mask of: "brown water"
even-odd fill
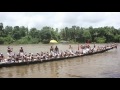
[[[3,78],[120,78],[120,61],[119,57],[120,53],[120,46],[119,44],[117,49],[114,49],[107,52],[94,55],[81,57],[76,58],[72,59],[68,59],[59,61],[48,62],[37,64],[28,65],[22,66],[6,67],[0,68],[0,77]],[[39,44],[41,45],[36,44],[34,45],[22,45],[24,49],[27,53],[30,52],[35,53],[43,51],[45,52],[49,51],[50,45],[45,45]],[[6,55],[7,50],[7,46],[5,45],[0,45],[0,52],[1,52]],[[68,45],[64,44],[60,44],[56,46],[58,46],[60,50],[66,50],[68,49]],[[14,52],[18,52],[19,49],[21,45],[13,45],[10,47],[13,47],[14,51]],[[73,44],[75,45],[72,45],[75,50],[77,50],[77,45]],[[94,46],[92,45],[91,45],[92,47]],[[101,46],[103,45],[98,45]]]

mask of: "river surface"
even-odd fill
[[[80,57],[72,59],[60,60],[61,61],[46,62],[37,64],[27,65],[22,66],[6,67],[0,68],[0,78],[120,78],[120,44],[118,44],[118,48],[102,53],[88,56]],[[49,51],[51,45],[47,44],[30,44],[26,45],[22,45],[25,51],[28,53],[30,52],[33,53],[41,52],[41,51],[45,52]],[[2,52],[6,57],[7,55],[7,45],[0,45],[0,52]],[[68,50],[69,45],[65,44],[58,44],[57,46],[58,46],[60,50]],[[12,45],[10,46],[14,49],[12,50],[17,53],[19,50],[21,45]],[[78,45],[76,44],[72,44],[73,49],[76,50],[77,50]],[[102,46],[105,44],[98,44],[95,46]],[[92,43],[91,46],[92,47],[93,47]],[[52,45],[55,47],[56,45]]]

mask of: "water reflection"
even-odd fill
[[[8,77],[13,77],[13,75],[10,71],[8,74]]]
[[[40,70],[40,66],[41,65],[37,64],[37,68],[39,72],[41,69]]]

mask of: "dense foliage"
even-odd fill
[[[80,43],[84,43],[88,41],[90,42],[103,43],[116,42],[120,42],[120,29],[116,29],[113,27],[104,26],[106,27],[93,28],[91,25],[89,28],[85,28],[77,26],[73,26],[70,28],[66,27],[60,30],[57,29],[59,28],[53,29],[55,28],[44,26],[41,30],[35,29],[37,28],[31,28],[29,31],[27,27],[21,26],[14,26],[16,27],[8,26],[3,27],[3,23],[0,23],[0,44],[13,44],[11,43],[23,44],[46,43],[50,43],[48,42],[52,39],[54,39],[58,41],[64,40],[65,41],[69,41],[74,43],[76,42]]]

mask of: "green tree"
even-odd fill
[[[13,30],[12,26],[6,26],[5,29],[5,33],[8,35],[12,35],[12,30]]]
[[[4,44],[4,38],[2,37],[0,37],[0,44]]]
[[[49,42],[51,39],[51,28],[46,26],[47,27],[43,27],[40,32],[41,37],[41,41],[44,43],[49,43]]]
[[[20,35],[19,31],[17,31],[13,34],[13,38],[16,40],[17,40],[21,38],[21,33]]]
[[[89,31],[90,30],[84,30],[83,34],[84,42],[88,41],[86,40],[91,40],[91,35]]]
[[[4,35],[3,34],[3,23],[0,23],[0,36]]]
[[[96,37],[95,40],[97,43],[105,43],[106,42],[106,38],[104,37]]]

